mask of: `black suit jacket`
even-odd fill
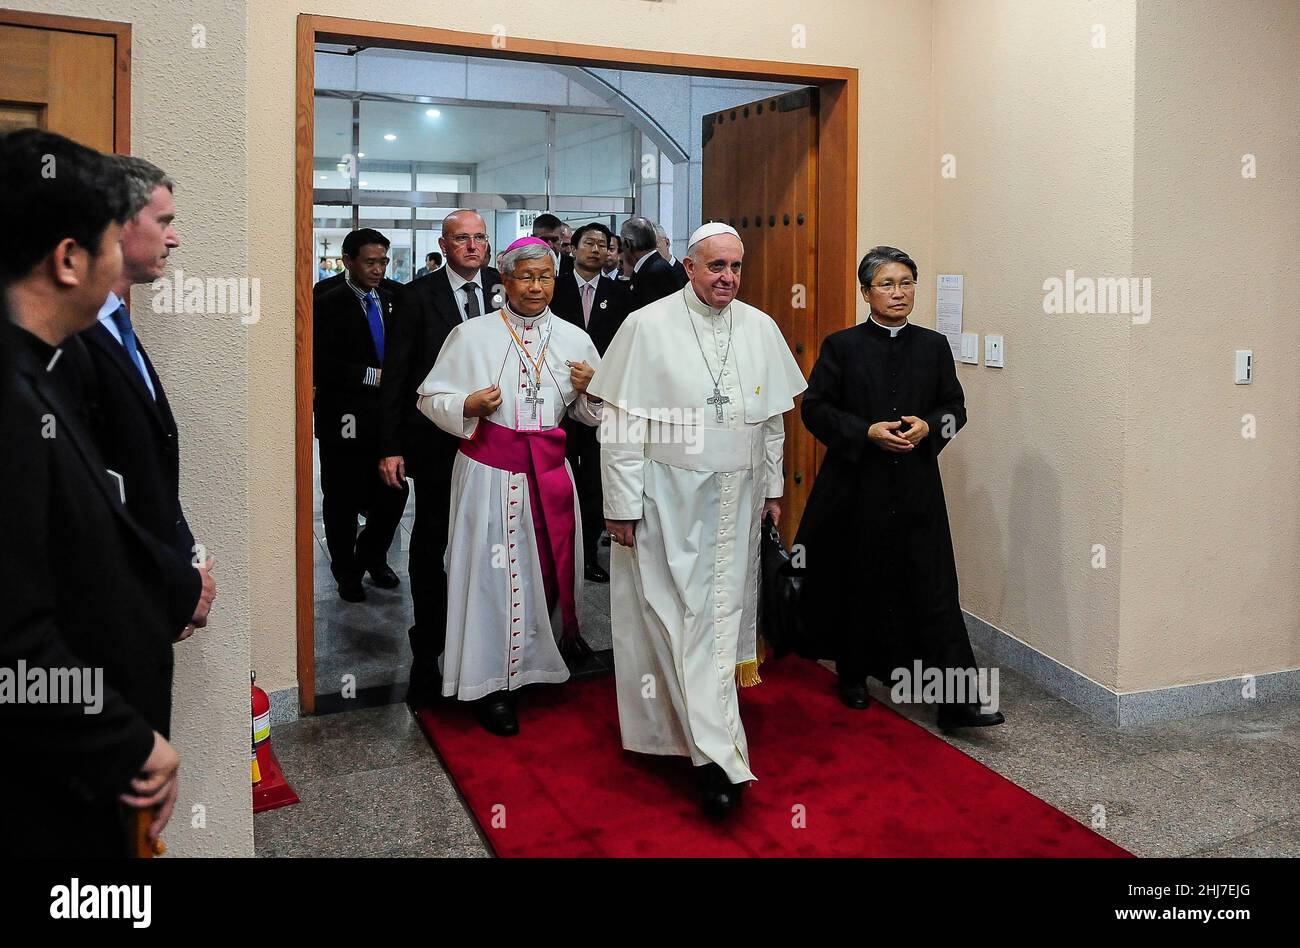
[[[650,259],[631,275],[629,285],[629,312],[633,312],[681,289],[683,284],[679,283],[672,267],[657,251],[651,251]]]
[[[13,780],[0,784],[0,852],[35,851],[45,855],[109,851],[121,840],[116,795],[124,791],[152,749],[153,730],[168,734],[172,673],[172,637],[189,616],[169,613],[159,580],[161,548],[129,514],[77,408],[69,362],[49,367],[55,349],[0,319],[0,333],[12,336],[14,366],[0,383],[7,390],[0,402],[0,434],[6,447],[0,455],[0,569],[5,597],[0,616],[0,666],[71,670],[102,669],[102,710],[88,715],[83,704],[0,704],[0,743],[16,774],[31,774],[36,784]]]
[[[405,460],[407,473],[418,478],[421,467],[449,470],[460,440],[442,431],[417,409],[417,389],[427,376],[451,330],[462,321],[451,286],[447,267],[405,284],[395,298],[393,315],[388,328],[380,393],[379,457],[401,455]],[[500,275],[494,268],[484,267],[480,272],[484,313],[494,311],[504,299]]]
[[[165,572],[171,598],[188,603],[191,614],[201,592],[201,576],[193,566],[195,541],[179,501],[179,457],[178,430],[163,385],[138,337],[138,347],[157,397],[153,397],[126,351],[102,323],[97,323],[64,346],[70,363],[79,369],[89,430],[107,467],[121,476],[126,506],[135,520],[173,553]],[[173,631],[179,635],[189,618]]]
[[[570,273],[558,279],[550,307],[555,314],[587,331],[602,357],[614,336],[628,314],[628,294],[626,285],[599,275],[593,303],[590,325],[584,327],[580,294],[574,274]]]
[[[322,443],[378,457],[380,404],[379,387],[365,384],[366,369],[382,367],[365,311],[355,292],[344,282],[315,297],[313,305],[313,366],[315,425],[316,436]],[[394,291],[382,282],[377,289],[385,331],[385,347],[393,320]],[[344,415],[351,417],[346,438]]]
[[[689,279],[683,264],[680,260],[674,260],[670,265],[677,279],[679,289],[685,286]]]

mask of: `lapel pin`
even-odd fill
[[[602,300],[600,304],[599,308],[603,310],[607,308],[608,300]]]

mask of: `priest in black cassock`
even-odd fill
[[[807,649],[836,660],[841,701],[855,710],[868,707],[867,676],[893,686],[895,668],[912,675],[918,659],[927,671],[974,670],[975,662],[959,603],[956,568],[937,456],[967,421],[964,400],[948,341],[941,333],[907,322],[915,302],[917,266],[903,250],[881,246],[869,251],[858,268],[861,291],[871,310],[868,321],[826,337],[800,407],[803,423],[828,448],[803,516],[796,543],[804,546],[806,571],[803,599],[807,627],[818,640]],[[1002,724],[1001,712],[984,713],[968,691],[964,695],[944,694],[938,711],[941,729]]]

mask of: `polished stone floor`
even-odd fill
[[[943,739],[1139,856],[1300,856],[1300,708],[1281,704],[1201,717],[1116,732],[1004,668],[1001,685],[1002,706],[1009,720],[1004,726]],[[489,854],[446,772],[404,705],[396,704],[299,720],[272,728],[273,745],[302,803],[255,816],[256,852],[262,856],[467,856]],[[933,709],[900,705],[898,710],[933,732]],[[875,699],[888,701],[885,689],[873,688]],[[753,749],[761,777],[761,748]]]
[[[971,756],[1139,856],[1300,856],[1300,706],[1276,704],[1120,731],[1097,721],[1006,668],[1001,671],[1001,697],[1006,725],[944,738]],[[302,803],[255,817],[256,851],[261,856],[473,856],[490,854],[454,786],[403,704],[382,704],[280,724],[272,730],[273,746]],[[404,584],[390,593],[367,584],[368,602],[348,605],[336,597],[323,542],[317,491],[316,593],[318,693],[340,688],[345,676],[354,676],[358,687],[382,694],[391,685],[396,701],[409,659],[406,630],[411,620],[405,554],[414,502],[412,498],[388,560]],[[597,649],[609,648],[608,586],[586,583],[583,593],[586,638]],[[934,733],[932,708],[902,705],[896,709]],[[888,691],[873,684],[873,697],[888,702]],[[755,748],[756,766],[761,770],[761,748]]]

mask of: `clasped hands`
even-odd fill
[[[470,393],[466,398],[463,409],[464,418],[481,417],[488,417],[498,409],[503,401],[499,384]],[[585,394],[588,386],[594,374],[594,368],[584,361],[566,363],[570,368],[570,380],[575,391]]]
[[[930,432],[928,424],[925,420],[916,416],[902,416],[901,420],[889,422],[882,421],[871,425],[868,430],[868,439],[880,449],[894,453],[906,454],[913,450]],[[905,421],[911,426],[906,432],[896,433]]]

